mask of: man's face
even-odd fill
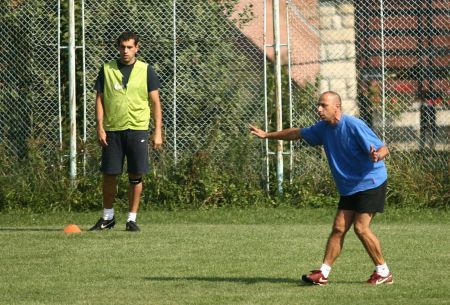
[[[132,64],[134,63],[136,54],[138,52],[139,48],[135,43],[134,39],[129,39],[131,40],[121,41],[118,50],[119,48],[120,58],[122,63],[127,65]]]
[[[320,118],[328,123],[332,124],[336,123],[339,116],[338,115],[340,108],[339,103],[336,98],[330,95],[325,95],[323,96],[322,96],[317,105]]]

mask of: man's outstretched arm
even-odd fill
[[[287,140],[297,140],[301,138],[300,128],[290,128],[279,131],[271,132],[265,132],[265,131],[254,126],[249,124],[249,129],[251,133],[259,138],[263,139],[268,138],[266,139]]]

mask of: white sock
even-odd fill
[[[110,220],[114,218],[114,208],[108,209],[104,208],[103,215],[103,219],[108,220]]]
[[[321,265],[320,269],[322,273],[325,278],[329,278],[328,277],[331,270],[331,266],[329,266],[326,264],[322,264],[322,267]]]
[[[388,268],[386,263],[385,263],[381,265],[377,265],[376,267],[376,270],[377,274],[383,277],[387,277],[389,273],[389,268]]]
[[[127,222],[131,221],[136,222],[137,213],[135,213],[129,212],[128,215]]]

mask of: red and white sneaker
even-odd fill
[[[322,286],[326,285],[328,282],[328,278],[325,278],[322,273],[321,270],[314,270],[308,275],[303,275],[302,278],[303,281],[312,284]]]
[[[367,283],[371,285],[389,284],[393,284],[393,278],[392,273],[390,273],[385,277],[384,277],[380,275],[375,271],[368,280]]]

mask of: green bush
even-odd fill
[[[217,139],[210,143],[206,148],[192,155],[184,156],[177,164],[173,163],[171,156],[161,154],[158,161],[154,163],[153,173],[146,181],[146,187],[144,191],[144,202],[164,208],[211,208],[227,206],[243,207],[264,205],[269,204],[271,200],[266,195],[261,186],[262,182],[257,166],[260,160],[255,160],[250,137],[240,141],[234,141],[222,159],[216,155],[214,151]]]
[[[389,177],[388,184],[388,202],[393,205],[401,207],[426,208],[430,207],[435,208],[450,208],[450,173],[449,162],[443,160],[449,160],[449,152],[441,152],[440,155],[436,152],[429,154],[423,151],[409,153],[410,158],[406,158],[406,154],[396,155],[395,150],[387,160]],[[438,158],[428,158],[434,154],[438,154]]]
[[[259,150],[255,149],[255,144],[259,145],[259,141],[249,136],[233,140],[226,153],[221,157],[215,154],[215,148],[222,139],[216,133],[216,137],[211,139],[204,149],[192,154],[186,154],[175,164],[171,155],[167,151],[152,155],[152,171],[144,177],[144,187],[141,209],[161,209],[168,210],[191,209],[204,209],[224,207],[246,208],[251,207],[276,207],[282,205],[297,207],[335,207],[338,200],[338,195],[327,164],[319,155],[312,157],[310,152],[296,151],[305,162],[316,166],[301,170],[295,169],[293,183],[289,184],[287,174],[284,186],[284,195],[280,197],[276,192],[276,177],[270,177],[271,184],[269,195],[265,190],[262,167],[264,160]],[[0,211],[27,210],[39,213],[58,210],[79,211],[98,210],[102,207],[101,176],[98,170],[98,148],[87,149],[86,175],[79,169],[79,178],[75,181],[71,181],[68,176],[68,166],[60,161],[60,156],[55,156],[53,162],[44,162],[44,158],[39,154],[38,141],[28,141],[28,155],[23,159],[19,160],[8,158],[3,153],[0,165]],[[387,201],[389,205],[404,208],[450,208],[450,184],[448,165],[434,160],[428,160],[419,153],[411,155],[411,159],[398,158],[394,151],[387,160],[389,176]],[[120,176],[118,193],[115,207],[120,210],[126,210],[128,206],[127,199],[128,180],[125,174]],[[274,173],[274,167],[269,172]]]
[[[22,209],[37,212],[42,212],[54,210],[75,210],[80,211],[92,208],[96,203],[101,202],[101,195],[99,185],[99,176],[81,177],[78,181],[74,182],[69,179],[68,171],[68,167],[61,163],[61,156],[54,156],[52,160],[48,161],[49,157],[42,154],[39,149],[39,141],[28,140],[27,143],[27,157],[20,159],[17,157],[9,157],[5,154],[2,154],[0,169],[1,176],[0,181],[0,210],[15,210]],[[76,187],[72,186],[76,182]]]

